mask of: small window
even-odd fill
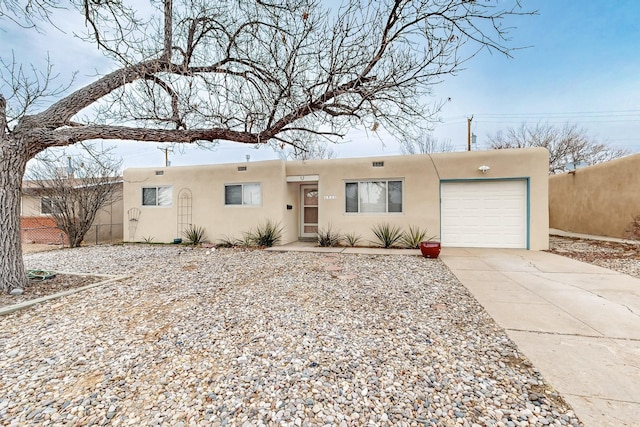
[[[250,184],[241,184],[225,185],[225,205],[247,205],[256,206],[261,205],[261,184],[257,183],[252,183]]]
[[[382,161],[374,161],[373,163],[372,161],[372,166],[375,167],[384,167],[384,162]]]
[[[54,214],[59,213],[61,212],[59,206],[57,206],[51,198],[42,198],[40,201],[40,210],[41,214]]]
[[[345,183],[345,211],[348,213],[401,213],[403,208],[402,204],[403,196],[403,182],[398,180],[391,181],[369,181],[349,182]]]
[[[172,206],[172,187],[168,186],[162,186],[160,187],[142,187],[142,206]]]

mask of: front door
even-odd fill
[[[318,226],[318,188],[317,183],[313,185],[301,185],[301,206],[300,237],[313,238],[317,238]]]

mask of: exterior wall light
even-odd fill
[[[484,174],[485,173],[490,170],[490,167],[485,165],[481,165],[478,169],[480,171]]]

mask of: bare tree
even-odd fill
[[[427,131],[421,131],[418,135],[405,137],[400,142],[400,147],[403,154],[425,154],[439,152],[449,152],[453,151],[453,146],[450,139],[440,140]]]
[[[331,148],[330,148],[326,142],[316,142],[310,141],[309,143],[292,145],[286,147],[279,152],[279,156],[284,160],[308,160],[331,159],[336,157],[336,152]]]
[[[564,173],[566,164],[573,163],[584,163],[588,165],[592,165],[630,154],[625,150],[613,148],[605,144],[597,142],[589,138],[586,130],[574,124],[565,123],[562,127],[539,123],[533,126],[523,123],[517,128],[508,128],[506,132],[499,131],[494,135],[487,136],[490,142],[490,148],[495,149],[537,147],[543,147],[548,149],[550,155],[549,174]]]
[[[58,228],[67,235],[70,247],[79,246],[92,225],[99,211],[109,204],[118,200],[122,195],[118,189],[122,182],[120,176],[122,161],[111,154],[111,150],[97,150],[94,146],[83,144],[85,149],[70,157],[64,153],[54,156],[46,151],[37,156],[35,164],[27,170],[25,178],[29,180],[29,187],[50,203],[50,215],[54,220]]]
[[[274,143],[295,144],[290,137],[295,131],[335,141],[351,128],[362,127],[375,130],[381,126],[400,134],[429,118],[438,108],[425,102],[433,86],[483,49],[509,54],[506,20],[511,16],[531,13],[522,10],[519,3],[482,2],[465,0],[395,0],[382,2],[347,0],[333,10],[318,0],[231,0],[223,2],[200,0],[174,0],[150,1],[145,9],[136,10],[123,1],[59,0],[30,0],[25,7],[20,1],[0,2],[0,17],[22,22],[24,26],[49,24],[57,16],[50,11],[70,3],[82,16],[87,27],[83,35],[113,61],[114,70],[63,96],[64,87],[54,85],[52,68],[24,70],[15,58],[2,58],[0,94],[0,244],[0,289],[7,291],[26,282],[19,237],[19,211],[20,189],[26,162],[48,147],[65,146],[92,139],[125,140],[183,143],[208,143],[224,140],[254,145]]]

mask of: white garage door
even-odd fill
[[[525,180],[511,180],[503,181],[494,181],[445,182],[441,183],[441,241],[443,246],[459,247],[527,248],[527,186]]]

